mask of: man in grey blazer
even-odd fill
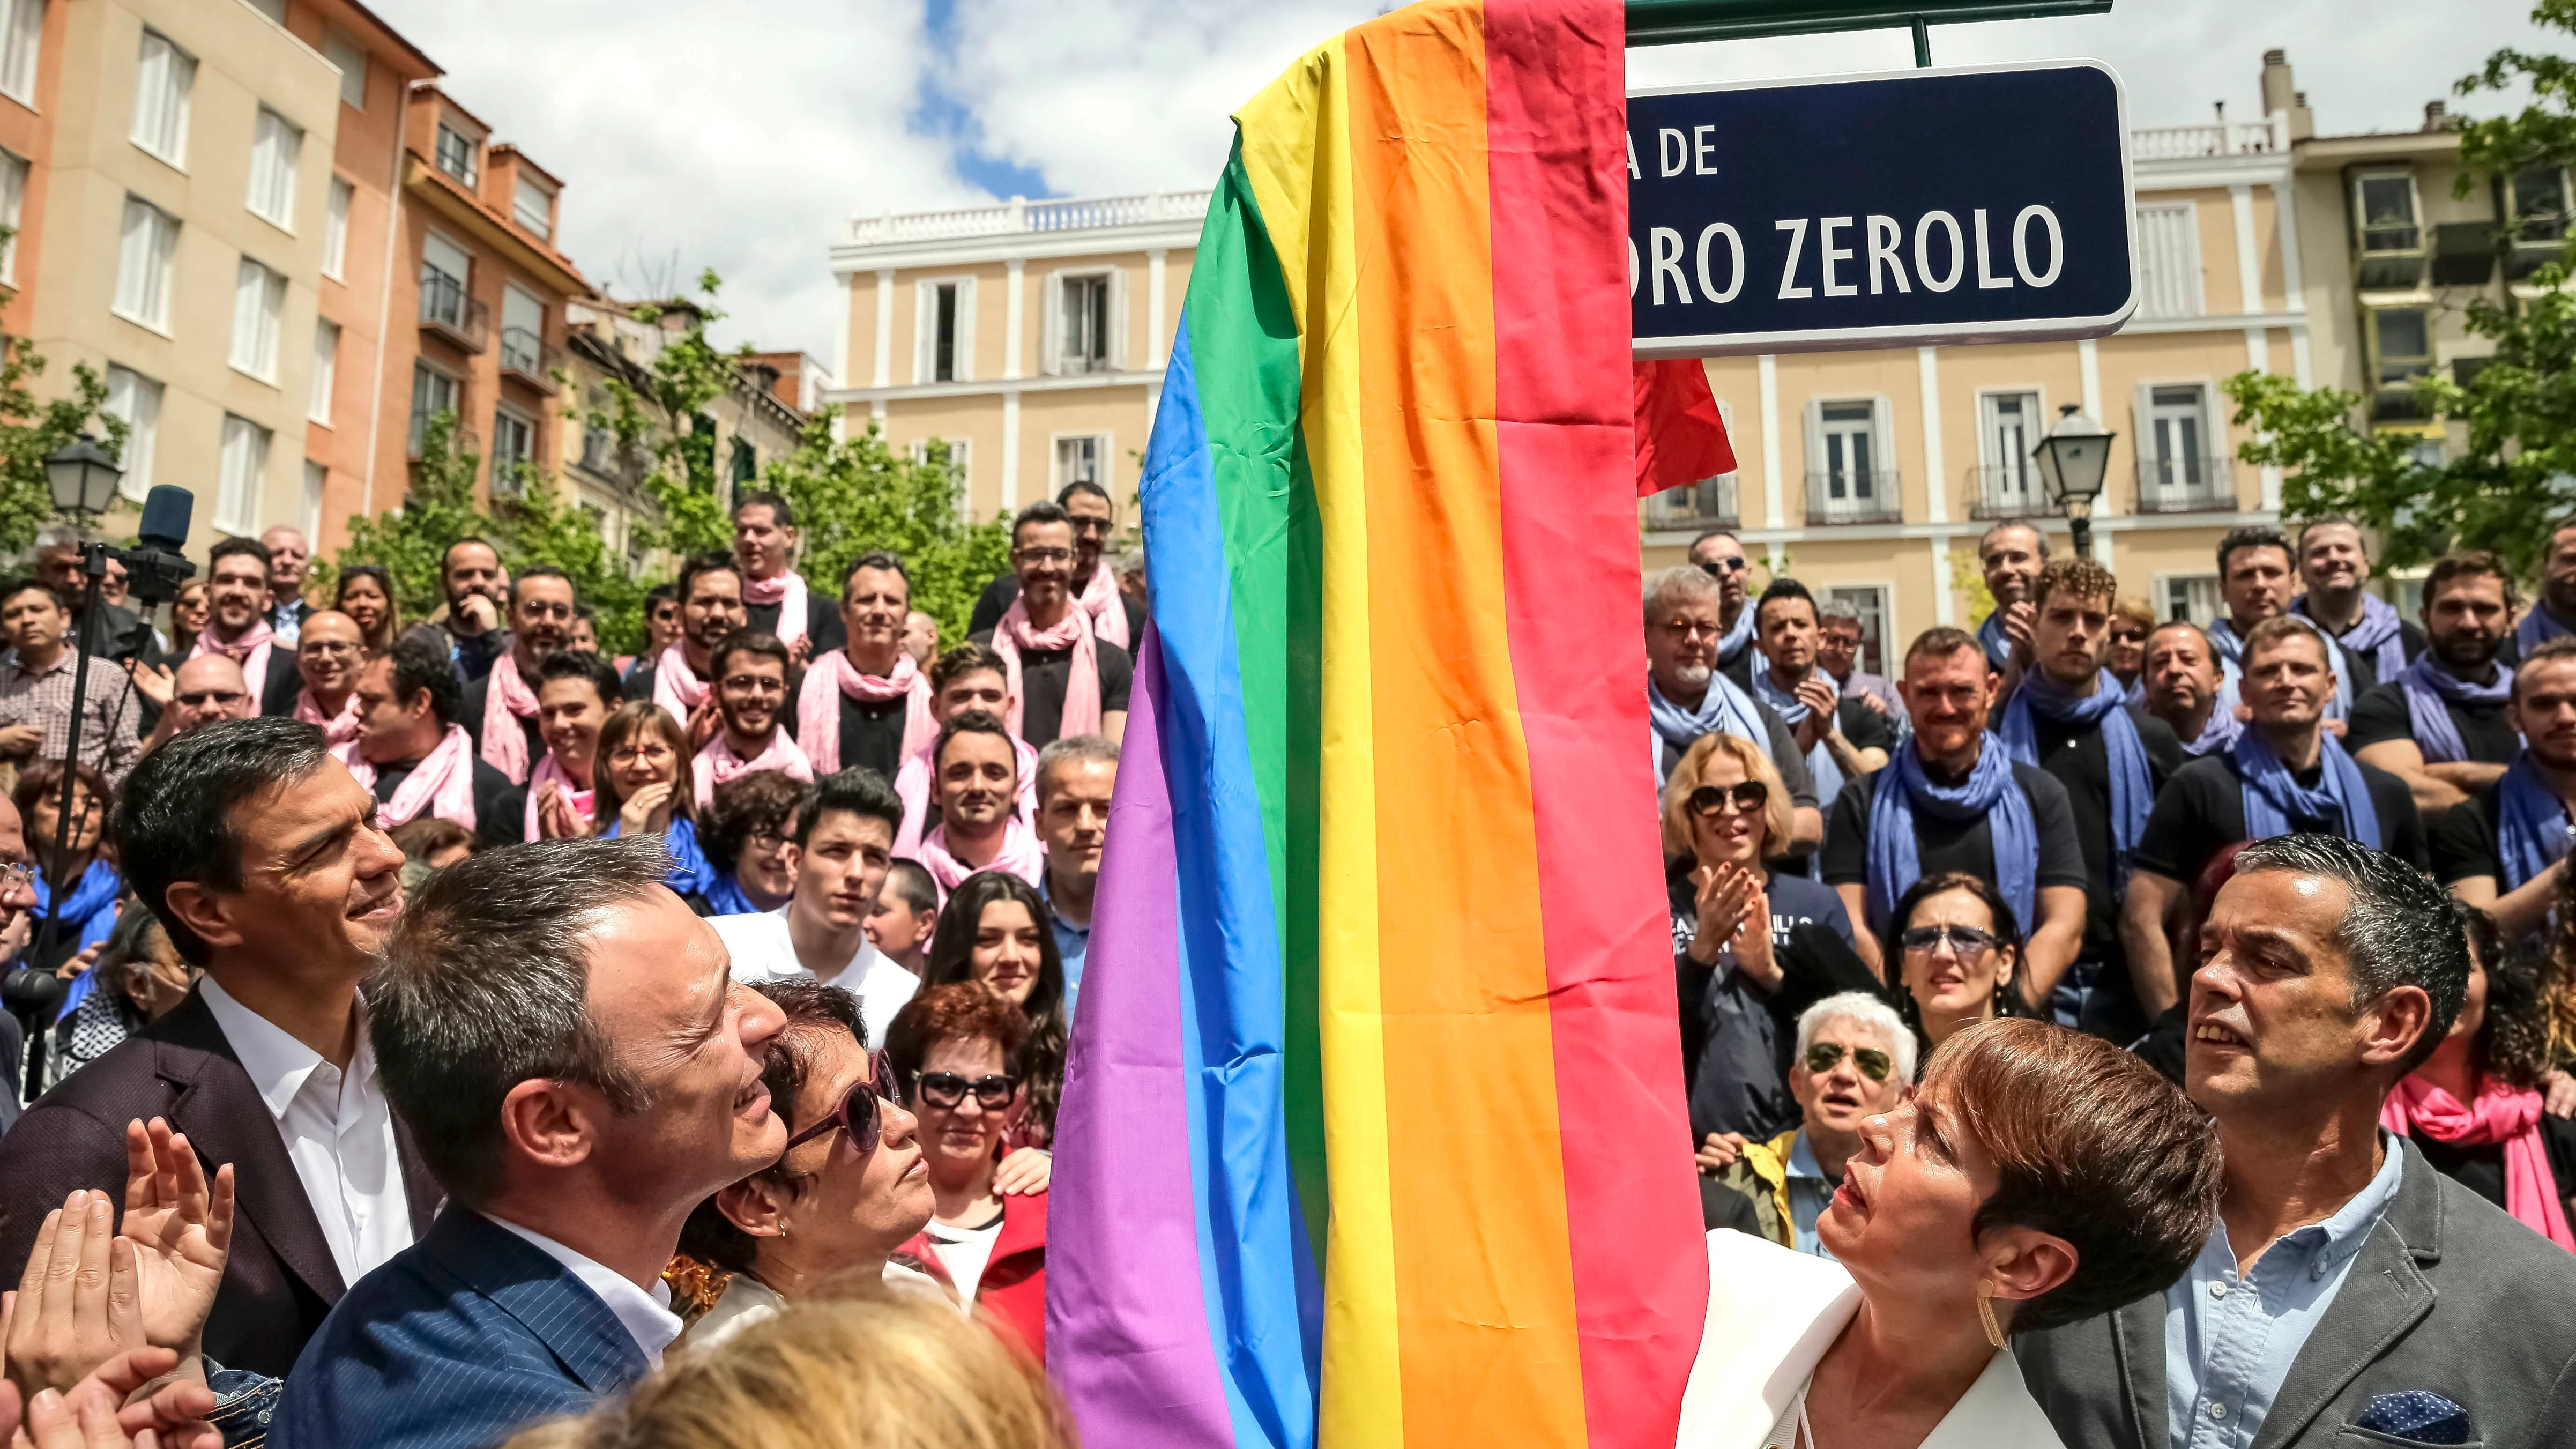
[[[2384,1094],[2447,1033],[2468,987],[2468,949],[2442,892],[2403,862],[2338,837],[2290,834],[2246,846],[2212,905],[2191,987],[2184,1086],[2215,1119],[2227,1160],[2221,1215],[2201,1256],[2174,1287],[2101,1317],[2022,1337],[2015,1347],[2027,1383],[2069,1449],[2351,1449],[2360,1445],[2481,1444],[2496,1449],[2564,1442],[2576,1407],[2576,1258],[2430,1167],[2416,1150],[2376,1126]]]

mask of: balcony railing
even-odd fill
[[[539,334],[527,328],[504,327],[500,336],[500,364],[503,372],[513,374],[540,390],[550,394],[558,389],[552,374],[561,366],[562,356],[560,349],[544,342]]]
[[[2258,121],[2217,123],[2132,129],[2132,155],[2135,160],[2187,159],[2227,155],[2261,154],[2287,150],[2286,125],[2276,126],[2273,118]]]
[[[1020,199],[982,207],[859,218],[850,223],[849,243],[867,245],[1120,227],[1167,221],[1196,221],[1204,217],[1212,194],[1206,189],[1109,197],[1030,201]]]
[[[1738,526],[1737,475],[1727,474],[1654,494],[1643,501],[1641,522],[1645,528],[1662,530]]]
[[[1968,513],[1971,519],[1983,521],[2056,516],[2057,510],[2049,503],[2037,465],[2028,461],[1973,466],[1967,470]]]
[[[480,353],[489,343],[489,310],[486,304],[465,294],[463,284],[438,272],[429,270],[424,276],[420,291],[419,320],[423,329],[437,333],[464,350]]]
[[[2138,459],[2137,469],[2137,511],[2143,515],[2200,512],[2233,512],[2239,508],[2232,475],[2232,460],[2223,456]]]
[[[1896,522],[1902,518],[1898,473],[1891,470],[1870,472],[1818,471],[1807,474],[1807,521],[1810,525]]]

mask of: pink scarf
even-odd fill
[[[242,667],[253,714],[261,713],[264,705],[262,694],[272,648],[272,630],[263,617],[257,620],[236,639],[228,643],[220,640],[211,624],[200,632],[189,658],[220,653]]]
[[[800,575],[791,569],[773,578],[757,579],[746,574],[741,577],[743,598],[748,605],[779,606],[778,622],[774,631],[777,637],[792,650],[797,641],[805,637],[809,605],[807,588]]]
[[[909,654],[898,652],[896,667],[890,676],[864,675],[842,650],[835,650],[811,663],[800,687],[797,708],[797,741],[818,774],[831,775],[842,769],[840,746],[841,696],[871,704],[906,697],[907,703],[900,760],[929,747],[939,729],[931,714],[931,691],[927,678]]]
[[[665,650],[655,663],[653,699],[686,729],[691,714],[710,699],[713,686],[697,679],[686,660],[682,644],[676,642]]]
[[[720,729],[694,759],[694,804],[701,813],[710,808],[715,789],[742,775],[761,770],[779,770],[802,782],[811,783],[816,778],[809,759],[785,730],[774,726],[768,744],[755,756],[745,761],[731,750],[725,732]]]
[[[2484,1078],[2472,1104],[2464,1108],[2450,1093],[2412,1072],[2400,1081],[2384,1102],[2380,1122],[2387,1131],[2462,1146],[2502,1144],[2506,1211],[2562,1248],[2576,1253],[2576,1236],[2571,1234],[2538,1124],[2544,1103],[2538,1091],[2512,1087],[2493,1077]]]
[[[1098,733],[1103,725],[1097,649],[1087,606],[1070,607],[1056,625],[1044,631],[1033,628],[1023,595],[1014,599],[993,632],[993,646],[1005,661],[1010,702],[1006,724],[1015,736],[1024,735],[1023,717],[1026,699],[1020,652],[1072,650],[1058,733],[1059,737]]]
[[[472,832],[478,827],[472,787],[474,756],[471,739],[462,726],[450,724],[438,746],[411,771],[379,811],[379,820],[387,830],[423,817],[449,820]],[[377,777],[377,766],[360,756],[352,744],[343,757],[358,783],[372,790]]]
[[[894,785],[906,812],[892,854],[899,858],[913,858],[919,848],[925,829],[927,812],[933,795],[931,746],[926,744],[919,752],[907,755],[899,769]],[[1037,752],[1024,741],[1013,738],[1019,776],[1014,817],[1034,833],[1036,815],[1034,786],[1037,770]]]
[[[925,837],[912,857],[932,875],[944,906],[947,895],[965,879],[979,871],[1004,871],[1040,888],[1044,862],[1044,847],[1033,828],[1014,815],[1006,826],[1001,849],[992,861],[980,867],[966,865],[951,854],[946,845],[944,826]]]
[[[308,687],[299,691],[293,713],[295,719],[323,728],[329,745],[339,746],[355,739],[360,729],[358,698],[352,688],[335,717],[325,719],[312,692]]]
[[[536,718],[539,708],[537,697],[524,680],[512,650],[503,652],[493,663],[487,677],[487,695],[481,727],[481,757],[517,784],[528,784],[530,764],[525,733],[517,721]]]
[[[523,838],[529,842],[545,838],[541,832],[539,804],[545,786],[552,784],[558,786],[577,817],[587,823],[594,819],[595,790],[577,788],[549,750],[538,762],[527,783]]]
[[[1076,601],[1091,618],[1096,637],[1123,648],[1130,648],[1130,642],[1123,598],[1115,575],[1105,556],[1097,565],[1094,573],[1076,597]]]

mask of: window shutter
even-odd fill
[[[1128,367],[1128,337],[1130,322],[1127,307],[1127,273],[1124,266],[1113,268],[1108,275],[1108,301],[1109,335],[1106,353],[1108,366],[1114,372],[1125,372]]]
[[[913,381],[916,385],[933,381],[937,299],[935,284],[928,281],[916,281],[915,314],[916,355]]]
[[[1898,473],[1894,443],[1893,407],[1891,397],[1876,394],[1872,399],[1872,475],[1885,475],[1884,479],[1874,476],[1871,480],[1873,495],[1882,507],[1891,507],[1902,514],[1902,480]]]
[[[1062,272],[1049,272],[1042,278],[1040,296],[1041,335],[1038,370],[1042,375],[1053,376],[1063,372],[1064,337],[1063,317],[1064,301],[1063,276]]]
[[[978,375],[976,364],[976,279],[967,276],[956,283],[958,293],[955,379],[961,382],[975,380]]]

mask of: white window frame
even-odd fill
[[[485,452],[491,471],[489,476],[495,493],[514,493],[518,491],[517,482],[509,477],[509,464],[514,462],[534,466],[537,460],[537,420],[535,416],[505,402],[495,404],[490,436],[486,443]],[[505,423],[523,431],[525,442],[525,451],[504,452],[503,437]]]
[[[46,5],[45,0],[0,0],[0,94],[34,110]]]
[[[326,427],[331,426],[336,374],[336,352],[342,337],[340,324],[317,317],[315,335],[315,354],[308,419]]]
[[[2030,398],[2033,411],[2027,420],[2033,445],[2046,434],[2048,413],[2045,389],[2037,384],[2022,386],[1980,388],[1976,395],[1977,406],[1979,471],[1977,497],[1982,504],[2002,502],[1990,488],[2006,465],[2017,460],[2022,466],[2028,503],[2044,507],[2047,497],[2035,461],[2026,451],[2016,460],[2002,456],[1998,424],[2000,413],[1995,402],[2006,397]]]
[[[470,190],[478,190],[480,183],[482,139],[451,123],[443,115],[436,123],[433,139],[433,165],[440,171]],[[447,139],[452,136],[464,144],[464,170],[461,174],[447,164]]]
[[[908,460],[916,464],[928,462],[928,448],[932,441],[944,442],[949,449],[951,466],[957,475],[961,486],[961,497],[967,491],[965,486],[971,479],[971,439],[926,437],[917,439],[906,445]]]
[[[415,358],[411,405],[407,423],[409,452],[418,453],[426,418],[435,412],[446,411],[455,416],[457,428],[465,428],[465,380],[447,369],[433,364],[425,358]],[[448,396],[445,406],[423,409],[421,405],[421,377],[425,374],[437,378],[447,386]]]
[[[345,280],[350,211],[354,197],[354,184],[336,175],[332,180],[328,199],[322,261],[322,275],[333,280]]]
[[[253,531],[273,435],[270,429],[235,414],[224,414],[219,447],[219,473],[214,526],[232,535],[243,536]]]
[[[287,279],[284,275],[251,257],[243,255],[237,268],[234,328],[229,359],[232,368],[272,385],[276,382]]]
[[[2173,573],[2159,572],[2153,576],[2153,597],[2151,605],[2157,624],[2172,622],[2172,606],[2176,601],[2173,596],[2177,588],[2183,589],[2188,618],[2205,628],[2226,610],[2221,591],[2221,576],[2214,572]],[[2203,589],[2211,605],[2206,617],[2189,609],[2189,596],[2195,585]]]
[[[138,54],[136,99],[130,138],[140,150],[184,172],[192,104],[193,82],[198,63],[197,58],[160,33],[147,27],[142,33]],[[159,60],[159,105],[155,105],[155,61]]]
[[[1866,615],[1860,654],[1856,655],[1855,669],[1893,679],[1887,667],[1899,651],[1899,640],[1895,622],[1897,587],[1893,580],[1863,580],[1824,585],[1818,600],[1820,619],[1823,611],[1839,603],[1860,611],[1857,605],[1841,597],[1848,594],[1866,593],[1876,595],[1874,610],[1879,638],[1875,643],[1880,656],[1874,669],[1867,653],[1871,646]]]
[[[2232,498],[2234,483],[2224,419],[2215,402],[2220,395],[2215,378],[2167,378],[2140,381],[2134,396],[2134,432],[2141,511],[2158,511],[2153,504],[2167,497]],[[2200,444],[2195,465],[2204,475],[2197,488],[2187,480],[2176,482],[2158,476],[2152,496],[2148,490],[2148,470],[2158,455],[2155,431],[2161,411],[2154,400],[2156,391],[2192,387],[2200,392],[2199,426]],[[2180,417],[2178,410],[2163,416]]]
[[[541,239],[551,239],[553,205],[556,193],[522,171],[514,174],[512,205],[512,216],[518,224]],[[528,202],[532,194],[539,203],[533,210],[534,220]]]
[[[246,208],[253,214],[292,235],[297,174],[304,140],[304,130],[272,108],[261,106],[257,112]]]
[[[179,219],[137,195],[127,195],[120,230],[119,269],[111,306],[112,314],[167,337],[177,242],[181,227]],[[146,236],[139,252],[133,236],[138,218],[145,224]]]
[[[975,381],[977,377],[974,355],[976,278],[970,274],[918,279],[915,289],[915,384]],[[935,378],[936,344],[937,288],[953,285],[957,290],[951,378]]]
[[[8,228],[9,234],[5,242],[0,242],[0,284],[17,285],[15,265],[22,222],[25,190],[31,171],[30,160],[0,148],[0,225]]]
[[[2354,246],[2357,252],[2366,257],[2378,254],[2400,254],[2424,250],[2426,226],[2421,185],[2412,167],[2400,165],[2363,168],[2353,173],[2349,203],[2352,209]],[[2370,248],[2368,213],[2363,197],[2366,181],[2402,178],[2407,186],[2415,240],[2413,246]]]
[[[1895,462],[1892,400],[1885,394],[1820,396],[1809,399],[1804,413],[1809,477],[1831,473],[1823,411],[1826,407],[1865,404],[1871,408],[1869,435],[1873,466],[1869,469],[1870,507],[1859,507],[1857,497],[1845,500],[1845,509],[1838,511],[1829,506],[1807,520],[1812,524],[1847,518],[1902,519],[1902,483]],[[1811,508],[1817,501],[1815,487],[1810,486],[1807,497]],[[1883,480],[1889,496],[1884,502],[1877,496]]]
[[[308,457],[304,465],[303,494],[300,528],[308,540],[319,541],[323,499],[328,483],[328,466]]]
[[[2201,261],[2196,203],[2188,200],[2138,205],[2140,293],[2139,316],[2143,319],[2188,318],[2206,315],[2205,277]],[[2156,223],[2177,220],[2179,225],[2166,230]],[[2169,249],[2160,244],[2168,239],[2179,244]]]
[[[509,352],[511,331],[524,329],[533,336],[536,355],[525,370],[532,376],[542,364],[546,317],[546,308],[541,298],[514,283],[505,283],[500,322],[500,347],[504,369],[514,366]],[[533,309],[535,325],[527,327],[524,313]],[[522,314],[514,321],[514,310]]]
[[[143,502],[151,485],[158,429],[164,393],[163,383],[119,364],[110,364],[106,373],[107,399],[101,411],[120,418],[129,426],[118,491],[129,500]]]
[[[1126,323],[1125,270],[1119,266],[1110,265],[1063,268],[1048,273],[1041,281],[1041,310],[1040,370],[1043,375],[1091,375],[1126,371],[1125,335]],[[1066,351],[1068,344],[1065,328],[1065,290],[1069,282],[1103,280],[1106,284],[1106,331],[1104,351],[1097,366],[1073,367]]]
[[[339,31],[326,31],[321,49],[324,59],[341,72],[340,95],[343,104],[363,111],[366,105],[369,56],[364,46]]]
[[[1050,471],[1052,479],[1051,494],[1067,486],[1074,480],[1066,475],[1062,447],[1064,443],[1085,440],[1093,442],[1097,451],[1097,476],[1092,482],[1115,495],[1115,434],[1108,430],[1086,430],[1050,434]]]

